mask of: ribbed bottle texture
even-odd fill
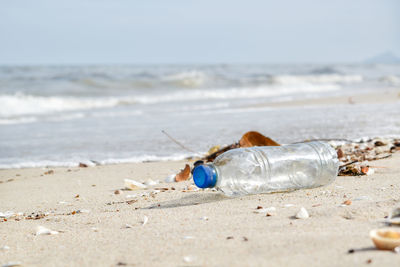
[[[231,150],[222,154],[214,160],[213,164],[208,165],[216,175],[213,186],[230,196],[237,195],[288,191],[305,188],[311,188],[325,185],[334,181],[337,175],[339,164],[336,152],[328,143],[322,142],[308,142],[274,147],[260,147],[242,148]],[[194,175],[195,183],[197,177]]]

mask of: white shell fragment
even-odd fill
[[[375,173],[375,169],[374,169],[370,167],[369,167],[367,172],[366,175],[371,175]]]
[[[176,174],[172,174],[170,175],[163,180],[167,183],[171,183],[175,182],[175,178]]]
[[[201,220],[208,221],[208,217],[204,216],[199,219]]]
[[[189,256],[184,256],[183,259],[184,262],[188,263],[193,262],[195,258],[193,256],[187,255]]]
[[[0,218],[6,218],[6,219],[11,217],[15,215],[16,214],[12,211],[5,211],[7,212],[2,213],[4,212],[0,212]]]
[[[20,262],[9,262],[7,263],[2,265],[2,267],[9,267],[20,266],[23,264]]]
[[[125,228],[133,228],[133,226],[129,224],[125,224]]]
[[[268,208],[258,209],[253,212],[255,213],[272,213],[276,211],[276,208],[274,207],[270,207]]]
[[[142,225],[143,227],[146,223],[147,225],[148,219],[148,218],[149,217],[145,216],[144,215]]]
[[[10,249],[10,247],[6,245],[2,247],[1,246],[0,250],[5,251]]]
[[[290,203],[288,204],[286,204],[283,206],[287,208],[288,207],[294,207],[295,205]]]
[[[148,186],[153,186],[158,184],[158,181],[154,181],[150,179],[145,182],[143,183]]]
[[[36,230],[36,234],[37,236],[40,235],[55,235],[59,233],[58,231],[53,231],[49,229],[42,226],[38,226]]]
[[[400,207],[396,207],[398,208],[393,209],[389,215],[388,218],[383,221],[385,223],[392,225],[400,225]]]
[[[297,213],[295,217],[298,219],[304,219],[309,218],[309,215],[307,211],[304,207],[301,207],[301,208],[298,213]]]
[[[143,184],[134,180],[128,179],[124,179],[124,184],[126,189],[133,190],[145,189],[147,188],[146,185]]]

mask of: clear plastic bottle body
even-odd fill
[[[316,187],[328,184],[334,181],[338,172],[339,163],[336,152],[328,143],[322,142],[308,142],[275,147],[260,147],[242,148],[231,150],[222,154],[216,158],[211,166],[215,169],[218,178],[215,187],[229,196],[251,194],[274,192],[290,191],[298,189]]]

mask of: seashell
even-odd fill
[[[159,183],[156,181],[154,181],[150,179],[145,182],[144,183],[145,185],[150,186],[156,185]]]
[[[1,246],[0,250],[5,251],[10,249],[10,247],[6,245],[2,247]]]
[[[309,218],[309,215],[307,211],[304,207],[301,207],[301,208],[298,213],[297,213],[295,217],[298,219],[304,219]]]
[[[175,182],[175,178],[176,174],[172,174],[170,175],[163,180],[167,183],[171,183]]]
[[[184,256],[183,259],[184,262],[189,263],[194,261],[195,259],[195,257],[190,255],[186,256]]]
[[[18,266],[22,266],[22,263],[20,262],[9,262],[7,263],[2,265],[2,267],[11,267]]]
[[[125,188],[131,190],[145,189],[147,188],[146,185],[143,184],[134,180],[128,179],[124,179]]]
[[[40,235],[55,235],[59,233],[58,231],[54,231],[49,229],[42,226],[38,226],[36,230],[36,234],[37,236]]]
[[[375,229],[370,231],[370,237],[377,248],[381,250],[393,250],[397,247],[400,246],[400,230],[396,230],[391,228],[385,228],[381,229]]]
[[[393,209],[391,213],[389,214],[388,219],[384,220],[384,222],[389,224],[396,225],[400,225],[400,207]]]
[[[15,215],[16,214],[12,211],[5,211],[7,212],[2,213],[4,212],[0,212],[0,218],[5,218],[7,219]]]
[[[143,227],[146,223],[147,225],[148,219],[148,218],[149,217],[145,216],[144,215],[142,225]]]

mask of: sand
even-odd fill
[[[398,203],[400,196],[400,152],[390,158],[372,162],[372,166],[378,167],[373,175],[358,177],[338,177],[334,183],[325,187],[288,193],[254,195],[237,198],[226,198],[218,192],[208,191],[182,191],[193,182],[163,183],[155,186],[170,189],[152,196],[139,196],[153,190],[125,191],[114,195],[115,190],[123,188],[125,178],[141,181],[163,179],[183,167],[185,162],[162,162],[112,165],[83,168],[51,168],[55,173],[43,174],[51,169],[43,168],[0,170],[0,212],[10,211],[26,213],[18,222],[14,217],[0,223],[0,248],[7,245],[9,249],[0,250],[0,264],[11,262],[20,262],[25,266],[261,266],[347,266],[364,265],[371,260],[371,265],[387,266],[400,264],[400,255],[390,252],[374,250],[369,235],[369,230],[383,226],[380,222]],[[61,232],[56,235],[34,235],[38,225]],[[305,207],[311,216],[307,219],[294,219],[293,217],[301,207]],[[253,213],[258,206],[277,208],[271,215]],[[32,214],[49,214],[37,220],[22,218]],[[346,200],[352,200],[351,206],[340,206]],[[349,254],[348,249],[362,249],[363,251]],[[148,217],[148,222],[142,226],[144,216]],[[133,194],[140,195],[135,198],[126,198]],[[126,200],[138,199],[133,203]]]

